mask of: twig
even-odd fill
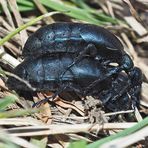
[[[7,62],[10,66],[14,68],[15,67],[19,64],[20,64],[20,62],[10,55],[4,51],[4,50],[1,46],[0,51],[0,57],[2,61]]]
[[[137,123],[105,123],[104,125],[96,124],[94,126],[91,124],[80,124],[68,125],[70,124],[62,125],[43,125],[45,126],[40,125],[36,126],[20,127],[13,128],[7,129],[5,129],[5,131],[10,132],[12,135],[24,137],[25,136],[31,136],[48,135],[61,134],[74,133],[95,131],[99,129],[107,130],[112,129],[123,129],[128,128],[136,124]]]
[[[14,136],[7,133],[2,129],[0,129],[0,139],[1,141],[5,141],[8,142],[8,138],[10,142],[11,140],[11,142],[16,144],[22,147],[31,148],[38,148],[38,147],[32,144],[26,140],[19,137]]]
[[[5,71],[4,74],[7,74],[5,75],[13,77],[23,83],[30,89],[33,91],[36,91],[36,88],[32,87],[30,83],[25,80],[24,80],[18,76],[12,73],[8,72]]]
[[[3,19],[5,18],[0,17],[0,22],[2,25],[3,26],[8,30],[10,31],[15,30]]]
[[[2,38],[8,35],[9,33],[10,32],[2,27],[0,27],[0,37]],[[11,39],[11,40],[17,43],[21,46],[21,41],[18,34]],[[12,31],[12,30],[11,29],[11,31]],[[1,40],[0,39],[0,41],[1,41]]]
[[[0,0],[1,4],[2,4],[3,10],[7,18],[10,25],[14,28],[15,28],[14,25],[10,11],[8,9],[7,1],[5,0]]]
[[[15,30],[13,31],[5,37],[4,38],[0,40],[0,47],[2,45],[9,40],[18,33],[24,29],[25,29],[29,26],[33,25],[34,24],[38,21],[43,19],[43,18],[56,14],[61,12],[54,11],[56,12],[51,12],[40,16],[23,25],[19,27]]]
[[[128,110],[126,111],[122,111],[110,113],[103,114],[106,116],[109,116],[121,114],[130,113],[134,112],[134,110]]]
[[[17,6],[16,0],[8,0],[9,5],[11,9],[17,23],[18,28],[20,25],[23,25],[23,21],[20,13]],[[22,44],[22,48],[23,47],[28,37],[26,30],[22,30],[20,33],[21,40]]]
[[[43,6],[39,0],[33,0],[33,1],[41,13],[44,14],[48,13],[48,12],[44,6]],[[56,22],[51,18],[53,17],[48,17],[45,19],[43,19],[46,23],[47,24]]]

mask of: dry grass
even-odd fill
[[[28,26],[0,46],[0,67],[1,65],[0,72],[1,75],[0,80],[0,102],[0,125],[0,147],[24,147],[33,148],[50,146],[53,147],[68,147],[71,140],[84,140],[88,142],[92,142],[100,139],[109,134],[114,134],[120,131],[131,127],[147,116],[148,112],[148,50],[147,52],[148,44],[148,23],[147,19],[148,13],[148,2],[144,0],[128,1],[130,0],[108,0],[102,1],[93,0],[86,3],[80,3],[76,0],[72,0],[64,4],[65,6],[65,12],[61,10],[55,15],[51,15],[46,18],[44,17],[33,24]],[[51,104],[46,103],[37,109],[32,109],[32,104],[46,97],[40,93],[33,97],[33,100],[28,100],[28,97],[21,97],[6,87],[5,83],[9,75],[19,78],[11,73],[14,68],[23,60],[21,57],[22,49],[29,35],[34,32],[43,25],[59,21],[86,22],[98,24],[101,19],[100,13],[111,17],[101,16],[104,20],[99,23],[117,35],[123,44],[125,50],[129,53],[133,60],[135,65],[141,69],[144,75],[142,89],[142,93],[140,103],[140,108],[134,110],[115,112],[107,112],[101,108],[98,110],[97,115],[93,115],[98,119],[96,123],[92,117],[93,112],[89,112],[89,116],[85,116],[85,107],[81,100],[77,101],[68,101],[58,98]],[[45,0],[33,0],[35,5],[31,7],[31,4],[21,5],[19,0],[0,0],[1,7],[0,24],[0,38],[2,39],[12,32],[18,27],[30,21],[40,15],[52,12],[54,8],[49,6],[44,4]],[[122,147],[132,146],[139,147],[146,146],[146,139],[143,138],[148,136],[148,128],[146,127],[137,132],[119,139],[117,139],[101,147],[108,148],[113,145],[117,147],[121,147],[121,143],[123,143]],[[83,9],[83,11],[72,9],[71,14],[67,10],[67,6],[70,3],[74,7]],[[81,16],[81,12],[86,11],[92,16]],[[57,0],[58,4],[62,4],[63,0]],[[29,83],[25,82],[30,87],[31,87]],[[89,21],[95,14],[95,17]],[[93,99],[90,95],[89,99]],[[9,99],[5,103],[5,99]],[[117,117],[112,119],[115,115]]]

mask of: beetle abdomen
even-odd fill
[[[75,85],[79,85],[82,89],[86,87],[94,81],[98,79],[103,77],[106,74],[107,70],[100,65],[99,66],[97,61],[91,58],[87,58],[83,59],[68,70],[65,73],[61,79],[60,78],[60,77],[63,72],[67,67],[73,60],[73,57],[72,57],[68,55],[64,56],[59,56],[58,58],[54,56],[53,57],[49,56],[46,56],[35,59],[28,59],[26,60],[18,66],[16,68],[14,72],[17,75],[28,82],[39,91],[46,90],[54,91],[58,89],[62,82],[63,83],[68,83],[72,82]],[[10,77],[8,81],[8,84],[9,88],[13,88],[13,85],[15,85],[15,89],[26,90],[30,88],[25,87],[22,83],[14,78]]]
[[[121,52],[120,50],[123,50],[123,47],[121,43],[116,36],[107,30],[102,27],[100,27],[95,25],[85,24],[75,23],[71,23],[65,22],[67,23],[56,23],[52,24],[42,27],[30,36],[27,41],[24,47],[23,52],[23,56],[35,55],[38,56],[43,55],[47,53],[67,53],[65,52],[72,53],[78,53],[85,49],[86,48],[88,44],[93,44],[97,47],[98,51],[101,46],[103,49],[107,48]]]

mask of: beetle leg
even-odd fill
[[[135,106],[139,105],[139,103],[140,97],[139,99],[141,91],[142,77],[142,73],[140,69],[136,67],[134,67],[129,74],[132,84],[131,88],[132,88],[130,91],[131,98],[132,100],[133,106],[135,109]]]
[[[127,110],[131,108],[131,104],[130,95],[129,97],[128,93],[123,94],[121,97],[118,97],[118,100],[115,101],[111,100],[104,104],[105,107],[112,111],[117,112],[115,111]]]
[[[132,102],[133,108],[134,110],[136,106],[139,106],[140,96],[141,91],[141,87],[140,86],[138,87],[135,89],[135,88],[131,90],[130,94]]]
[[[85,49],[84,47],[84,49],[81,53],[80,51],[80,55],[78,57],[81,55],[84,56],[82,55],[86,56],[85,55],[92,57],[94,57],[95,58],[97,54],[98,50],[94,44],[90,43],[90,45],[89,43]],[[99,59],[101,58],[99,57],[98,57]]]
[[[52,98],[52,96],[47,98],[44,98],[44,99],[37,102],[32,105],[32,108],[39,106],[44,103],[48,102],[50,98]]]
[[[127,77],[129,79],[125,79],[126,77],[119,74],[119,76],[113,81],[112,86],[108,91],[101,95],[102,99],[101,99],[103,103],[107,105],[108,103],[111,104],[111,102],[115,102],[114,103],[119,101],[120,102],[126,102],[126,101],[119,100],[120,98],[122,99],[126,99],[128,97],[127,101],[131,98],[131,103],[134,109],[136,105],[137,106],[138,106],[140,98],[141,87],[142,79],[142,74],[140,69],[136,67],[134,67]],[[127,106],[126,103],[124,109]]]
[[[119,73],[121,70],[119,67],[115,67],[108,70],[110,71],[105,75],[102,75],[104,76],[100,78],[91,83],[85,90],[84,94],[87,94],[89,90],[93,88],[100,82],[107,79],[108,78],[115,74]]]
[[[128,91],[129,91],[130,87],[131,86],[127,83],[126,85],[122,84],[122,81],[120,85],[119,83],[114,83],[109,90],[104,92],[103,94],[99,95],[99,98],[102,102],[107,109],[108,107],[108,109],[113,111],[126,110],[130,109],[132,106],[132,102],[130,98],[131,98],[131,97]],[[117,81],[115,80],[117,82],[119,81],[117,79]]]
[[[95,57],[97,52],[97,47],[96,49],[95,45],[91,44],[88,44],[86,48],[83,48],[85,49],[81,52],[79,54],[71,64],[67,67],[65,71],[61,74],[60,78],[61,80],[63,76],[66,72],[68,70],[75,64],[81,61],[82,59],[83,58],[88,56],[91,57]]]
[[[58,95],[64,91],[67,87],[68,86],[61,86],[58,91],[55,92],[52,96],[44,98],[44,99],[39,101],[35,103],[34,103],[32,107],[38,106],[49,101],[50,99],[54,100],[57,96],[58,98]]]
[[[101,99],[104,104],[105,104],[111,101],[117,101],[119,97],[120,98],[122,95],[123,97],[123,94],[127,93],[131,86],[131,81],[126,74],[125,76],[124,73],[119,73],[119,74],[115,80],[113,80],[112,84],[109,90],[107,90],[101,94],[101,95],[103,99]]]
[[[72,83],[68,83],[67,85],[63,85],[58,89],[59,90],[55,92],[52,96],[44,98],[44,99],[39,101],[35,103],[34,103],[32,107],[38,106],[44,103],[49,102],[50,99],[54,100],[54,99],[58,97],[60,93],[61,94],[65,89],[68,89],[75,92],[79,94],[83,93],[79,87],[79,90],[76,86],[75,88]]]
[[[135,87],[136,87],[139,86],[137,87],[141,86],[142,82],[142,78],[143,76],[141,70],[137,67],[135,67],[130,71],[129,76],[132,82],[132,86]]]

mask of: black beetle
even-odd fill
[[[117,37],[113,34],[107,30],[102,27],[90,24],[74,23],[63,22],[61,23],[55,23],[42,27],[30,36],[27,41],[24,47],[22,55],[25,57],[31,56],[32,57],[36,57],[48,54],[60,54],[71,53],[75,55],[76,59],[69,65],[67,69],[74,65],[76,61],[78,61],[82,57],[87,56],[91,56],[99,60],[100,63],[109,65],[111,63],[116,63],[119,65],[119,69],[117,71],[125,70],[126,72],[130,71],[133,67],[133,63],[131,59],[128,54],[127,55],[123,49],[123,46]]]
[[[14,73],[23,79],[26,80],[38,91],[44,92],[49,91],[55,92],[54,96],[59,95],[62,91],[69,92],[74,91],[81,96],[85,97],[86,95],[90,95],[94,97],[100,98],[105,105],[111,110],[115,110],[114,103],[118,103],[118,98],[122,104],[126,104],[131,98],[131,102],[135,103],[138,99],[142,81],[142,76],[141,71],[137,68],[133,67],[133,63],[131,59],[128,54],[124,51],[121,43],[117,37],[107,30],[101,27],[95,25],[75,23],[53,23],[55,24],[48,25],[41,28],[29,37],[24,47],[22,55],[26,58],[14,71]],[[7,83],[9,88],[17,90],[22,90],[31,91],[29,87],[24,83],[10,76]],[[119,66],[111,66],[111,63],[117,63]]]
[[[74,91],[81,96],[86,97],[84,96],[90,95],[101,99],[107,108],[111,110],[115,110],[114,107],[118,110],[118,106],[115,107],[112,102],[117,100],[123,96],[124,96],[123,101],[124,106],[129,100],[128,92],[135,103],[139,95],[139,91],[141,87],[141,72],[138,68],[134,68],[128,76],[125,72],[124,75],[120,73],[116,74],[113,66],[105,67],[101,65],[98,61],[90,57],[83,58],[66,71],[61,80],[60,76],[67,67],[75,58],[71,55],[62,55],[44,56],[32,59],[28,58],[18,66],[15,69],[14,73],[23,79],[28,81],[36,90],[36,91],[45,92],[51,91],[58,95],[63,91],[68,92]],[[9,88],[17,90],[21,90],[32,91],[26,85],[13,77],[9,77],[7,83]],[[109,105],[107,105],[108,103],[109,101]],[[125,107],[122,108],[125,109]]]
[[[71,55],[64,55],[66,56],[60,55],[51,56],[44,56],[33,59],[28,58],[15,68],[14,73],[23,79],[28,81],[37,91],[45,91],[49,90],[55,92],[59,90],[57,89],[65,89],[69,90],[68,88],[76,90],[80,93],[82,94],[88,86],[97,80],[102,81],[106,81],[105,83],[107,83],[106,75],[107,76],[112,76],[113,73],[114,75],[114,68],[106,68],[99,64],[98,61],[88,57],[87,58],[83,58],[80,62],[78,62],[68,70],[66,72],[62,78],[63,79],[59,79],[61,74],[74,59],[75,58]],[[24,90],[29,91],[29,88],[24,84],[18,80],[12,77],[11,76],[8,80],[7,84],[8,84],[9,88],[17,90]]]

